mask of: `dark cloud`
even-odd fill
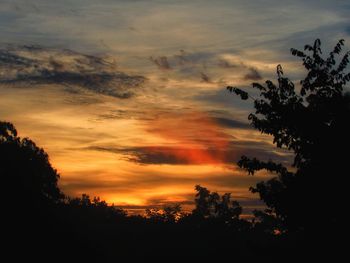
[[[123,99],[132,97],[146,80],[143,76],[131,76],[119,71],[115,70],[116,65],[100,57],[82,54],[77,52],[66,49],[62,50],[52,49],[48,49],[38,46],[22,46],[0,50],[0,84],[11,84],[22,83],[31,85],[36,84],[59,84],[68,87],[79,87],[94,92]]]
[[[90,120],[95,121],[113,120],[126,119],[131,120],[129,119],[144,121],[151,121],[156,119],[159,118],[159,112],[145,111],[138,110],[114,109],[116,110],[111,110],[108,112],[102,114],[98,114],[96,118]]]
[[[188,65],[194,65],[196,64],[203,65],[203,63],[210,61],[216,56],[216,53],[212,52],[199,52],[201,51],[193,52],[187,52],[183,50],[180,50],[179,54],[172,55],[171,58],[175,60],[177,65],[181,66]]]
[[[96,120],[103,120],[120,119],[131,119],[132,117],[133,116],[138,115],[141,113],[142,115],[142,112],[138,112],[126,110],[112,110],[112,111],[102,114],[100,114],[98,115]]]
[[[237,120],[220,117],[216,117],[214,118],[213,118],[218,124],[224,127],[232,128],[245,129],[249,129],[252,127],[248,124],[250,123],[245,123]]]
[[[159,69],[164,70],[170,70],[171,68],[170,64],[169,63],[168,58],[166,56],[162,56],[154,58],[151,55],[150,59],[154,64],[158,66]]]
[[[199,153],[197,149],[184,148],[172,147],[159,146],[141,147],[117,148],[111,147],[107,147],[93,146],[86,148],[89,150],[104,151],[116,153],[123,154],[127,160],[140,164],[170,164],[174,165],[187,164],[191,164],[191,160],[187,158],[186,154],[190,152],[195,152]]]
[[[262,78],[261,74],[260,74],[256,68],[250,67],[248,68],[249,72],[248,73],[244,75],[244,79],[246,80],[250,80],[254,81],[261,80]]]
[[[237,68],[241,65],[233,64],[231,63],[226,60],[222,59],[219,60],[217,65],[222,68]]]
[[[12,53],[6,50],[0,50],[0,63],[1,67],[5,66],[13,68],[19,67],[24,67],[35,66],[37,62],[37,61],[23,57],[20,56]]]
[[[260,72],[254,67],[239,60],[233,62],[223,58],[220,58],[220,53],[216,52],[187,52],[182,50],[177,54],[169,54],[157,57],[150,57],[150,61],[152,61],[159,69],[164,70],[172,70],[182,76],[187,77],[194,77],[199,75],[202,82],[209,83],[215,83],[220,84],[220,80],[217,80],[217,74],[215,74],[215,69],[236,69],[240,71],[246,71],[246,73],[242,75],[242,79],[255,81],[263,79]],[[208,69],[212,76],[214,72],[216,78],[212,78],[208,73]]]
[[[186,52],[184,50],[180,50],[180,54],[178,54],[174,55],[174,58],[178,60],[177,61],[179,65],[183,65],[189,62],[189,58],[187,58]]]
[[[212,81],[208,75],[209,74],[202,72],[207,69],[207,64],[211,65],[216,66],[213,62],[216,55],[215,53],[205,52],[188,52],[181,50],[176,54],[169,54],[165,56],[153,57],[151,55],[150,59],[159,69],[164,70],[173,70],[179,74],[188,77],[200,75],[200,80],[207,83],[212,83]]]
[[[223,149],[208,148],[204,149],[200,148],[191,148],[176,146],[161,146],[127,147],[89,146],[85,150],[105,151],[124,155],[126,160],[140,164],[149,165],[162,165],[160,164],[177,165],[204,164],[235,164],[243,154],[249,157],[255,157],[262,160],[273,160],[277,162],[287,163],[290,158],[290,154],[286,153],[280,153],[273,151],[272,146],[263,142],[239,141],[232,141],[227,148]]]
[[[211,83],[211,81],[210,77],[206,74],[202,72],[200,72],[201,78],[202,81],[207,83]]]
[[[119,119],[131,119],[147,121],[152,121],[158,119],[162,117],[167,118],[171,113],[170,109],[169,111],[165,110],[161,112],[157,111],[155,112],[151,111],[131,110],[120,109],[116,109],[102,114],[98,114],[95,120],[96,121],[109,120],[114,119],[118,120]],[[250,123],[240,121],[235,119],[234,117],[230,118],[224,117],[230,114],[226,111],[214,110],[208,112],[210,117],[196,118],[192,119],[192,121],[199,122],[203,121],[203,119],[207,119],[211,120],[221,127],[227,128],[238,129],[251,129]],[[74,93],[74,90],[68,92]]]

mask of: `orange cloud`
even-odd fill
[[[169,147],[157,146],[151,147],[140,147],[129,149],[123,150],[130,155],[127,159],[134,162],[144,164],[221,164],[226,163],[230,160],[229,155],[230,151],[218,150],[212,149],[190,148]]]
[[[224,132],[220,124],[211,117],[204,113],[196,112],[184,112],[180,113],[169,113],[163,114],[153,121],[147,123],[146,132],[159,136],[167,140],[168,142],[165,146],[159,147],[152,147],[142,148],[149,154],[154,157],[161,156],[165,159],[173,159],[175,162],[193,164],[214,163],[225,163],[227,158],[227,154],[232,136]]]

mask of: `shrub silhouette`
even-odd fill
[[[266,162],[243,156],[237,165],[245,169],[251,174],[262,169],[278,174],[276,178],[257,184],[251,191],[258,194],[268,207],[271,215],[275,215],[288,230],[318,229],[334,231],[336,227],[342,225],[342,212],[346,204],[346,190],[345,177],[349,172],[347,151],[349,150],[350,132],[349,118],[350,108],[350,95],[344,91],[346,83],[350,81],[350,74],[345,71],[349,61],[350,52],[339,58],[345,40],[340,40],[326,59],[322,58],[321,42],[318,38],[313,45],[305,45],[305,52],[295,49],[291,49],[292,55],[301,58],[307,73],[306,78],[300,82],[300,87],[296,86],[285,76],[281,65],[277,65],[277,85],[269,80],[263,85],[255,82],[251,85],[258,91],[259,97],[255,98],[245,91],[231,86],[227,87],[229,91],[239,96],[244,100],[252,99],[254,103],[255,113],[249,114],[248,118],[253,126],[261,132],[272,136],[274,144],[280,148],[286,148],[294,152],[294,161],[289,169],[281,164],[277,164],[270,160]]]

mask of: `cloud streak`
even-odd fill
[[[215,164],[234,164],[239,160],[242,155],[254,156],[264,160],[272,159],[277,161],[284,162],[288,161],[290,156],[282,156],[270,150],[268,145],[266,143],[256,142],[255,143],[240,141],[242,142],[232,142],[228,148],[224,149],[205,148],[207,149],[195,148],[170,147],[164,146],[126,147],[122,148],[103,146],[92,146],[85,149],[90,150],[111,152],[113,153],[122,154],[124,159],[138,164],[149,165],[192,165]]]
[[[162,56],[158,57],[155,58],[151,56],[150,58],[150,62],[151,60],[159,69],[164,70],[169,70],[173,67],[171,67],[168,60],[166,56]]]
[[[248,133],[252,132],[250,125],[237,120],[215,116],[198,112],[189,111],[181,113],[169,112],[165,112],[147,120],[141,120],[144,124],[144,129],[151,135],[159,139],[164,139],[163,143],[151,143],[150,145],[124,146],[102,145],[92,145],[83,149],[105,152],[109,152],[121,155],[123,159],[135,163],[145,165],[219,165],[227,165],[236,163],[242,155],[255,156],[264,160],[273,159],[277,161],[286,162],[290,156],[287,154],[275,152],[272,145],[263,141],[238,139],[230,132],[232,131]],[[127,118],[130,114],[124,111],[113,117],[120,118]]]
[[[244,80],[248,80],[257,81],[262,79],[262,76],[261,75],[256,68],[250,67],[248,68],[249,72],[244,75]]]
[[[95,56],[83,54],[69,50],[46,49],[39,46],[25,46],[0,50],[0,84],[18,84],[22,83],[26,85],[45,84],[57,84],[65,86],[79,87],[93,92],[122,99],[130,98],[140,89],[146,80],[144,76],[133,76],[120,72],[115,69],[116,65],[102,58]]]

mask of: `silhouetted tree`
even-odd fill
[[[37,147],[33,141],[27,138],[22,139],[17,136],[17,132],[13,124],[6,122],[0,122],[0,164],[2,187],[2,194],[7,197],[11,197],[12,201],[21,205],[22,207],[30,205],[43,205],[43,203],[57,204],[62,201],[63,195],[57,185],[59,175],[55,169],[51,166],[47,153],[41,148]]]
[[[193,210],[193,214],[196,215],[200,216],[204,218],[209,216],[210,215],[211,203],[212,199],[210,191],[206,188],[196,184],[195,189],[197,191],[195,201],[195,209]]]
[[[268,79],[265,86],[256,82],[251,85],[259,92],[259,97],[255,98],[242,89],[227,87],[229,91],[238,95],[244,100],[250,98],[254,101],[255,113],[249,114],[248,118],[253,126],[260,131],[273,137],[273,142],[280,148],[286,148],[294,152],[293,170],[272,161],[266,162],[244,156],[237,164],[242,168],[246,169],[250,174],[263,169],[277,174],[278,176],[270,180],[258,183],[251,191],[259,194],[270,210],[288,229],[318,229],[333,228],[342,222],[342,212],[346,204],[346,178],[349,173],[348,160],[350,125],[349,121],[350,105],[350,96],[344,90],[346,83],[350,81],[350,73],[344,72],[349,62],[350,51],[338,59],[345,41],[341,39],[326,59],[322,58],[321,42],[318,38],[313,45],[305,45],[305,52],[295,49],[291,49],[291,54],[302,59],[307,75],[297,88],[284,74],[281,65],[277,65],[277,85]]]
[[[68,212],[76,218],[86,221],[90,221],[91,223],[102,222],[116,222],[121,219],[124,219],[127,215],[126,211],[117,207],[113,205],[108,205],[106,201],[100,199],[100,197],[94,197],[92,200],[89,195],[83,193],[81,197],[71,198],[67,197],[65,203],[65,207]]]
[[[262,232],[271,235],[277,235],[284,234],[286,230],[285,227],[281,221],[276,216],[271,209],[265,209],[264,211],[258,210],[254,210],[253,213],[254,217],[252,223],[255,231]]]
[[[167,205],[165,206],[161,209],[156,208],[152,208],[146,209],[146,217],[150,219],[151,221],[155,222],[159,222],[174,223],[181,219],[181,218],[185,216],[184,212],[182,212],[182,210],[181,205],[177,204],[173,204],[175,205]]]
[[[224,219],[222,220],[228,221],[234,219],[238,219],[240,216],[242,212],[242,208],[239,203],[239,202],[232,200],[231,199],[231,193],[226,193],[221,196],[221,202],[216,203],[215,212],[216,212],[218,217]]]
[[[239,218],[242,212],[242,208],[238,202],[231,199],[231,193],[226,193],[221,196],[216,192],[211,192],[206,188],[196,184],[195,189],[197,191],[195,201],[195,208],[193,211],[193,215],[203,218],[203,219],[208,218],[214,218],[222,220],[224,222],[228,223],[231,221]]]
[[[3,247],[3,251],[9,252],[11,259],[16,261],[17,257],[25,256],[26,260],[34,259],[40,261],[40,259],[51,260],[46,255],[55,255],[55,259],[66,258],[68,253],[70,255],[77,254],[75,250],[69,248],[74,244],[80,248],[84,248],[83,242],[79,243],[77,238],[73,235],[68,226],[62,223],[59,217],[64,217],[60,208],[63,204],[64,196],[58,186],[59,175],[55,169],[50,164],[48,155],[43,149],[38,147],[33,141],[27,138],[22,139],[18,136],[14,125],[8,122],[0,122],[0,160],[1,194],[2,199],[1,206],[1,210],[3,226],[6,230],[3,234],[3,239],[6,243]],[[63,252],[57,253],[57,248],[62,245],[66,246]],[[80,258],[85,255],[79,255]]]

